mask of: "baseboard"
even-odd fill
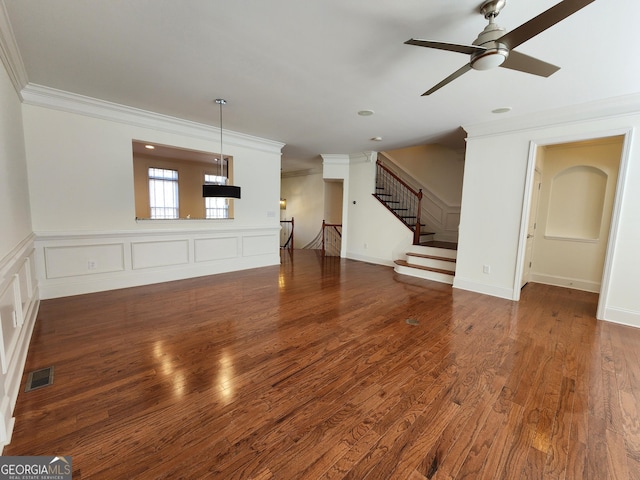
[[[345,257],[346,258],[363,262],[381,265],[385,266],[394,267],[395,263],[391,260],[375,257],[368,256],[352,252],[347,251]]]
[[[494,285],[485,284],[462,278],[461,279],[457,274],[454,279],[453,287],[456,288],[501,298],[511,300],[515,300],[513,296],[513,290],[511,289]]]
[[[609,321],[610,322],[629,326],[633,327],[640,328],[640,312],[623,309],[614,308],[610,307],[606,307],[604,312],[604,316],[601,320]]]
[[[531,273],[530,280],[532,282],[555,286],[570,288],[578,290],[596,293],[600,293],[600,283],[598,282],[587,281],[574,278],[549,275],[535,273]]]

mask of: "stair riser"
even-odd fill
[[[434,256],[447,258],[456,259],[457,255],[457,251],[455,250],[434,247],[430,247],[418,245],[413,245],[408,247],[407,251],[412,253],[416,253]]]
[[[401,274],[424,279],[440,282],[440,283],[453,284],[454,276],[440,273],[416,269],[409,267],[401,266],[396,264],[394,271]]]
[[[407,255],[407,262],[411,265],[416,265],[434,268],[455,272],[455,268],[456,266],[455,262],[452,262],[444,260],[432,259],[428,258],[416,257],[411,255]]]

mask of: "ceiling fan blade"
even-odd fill
[[[450,75],[433,87],[421,95],[426,96],[431,94],[438,90],[444,86],[462,75],[468,71],[472,69],[471,65],[472,64],[468,63]]]
[[[560,67],[554,65],[516,51],[512,50],[507,58],[501,66],[501,67],[519,71],[544,77],[548,77],[560,69]]]
[[[437,49],[456,52],[470,55],[479,52],[485,51],[487,48],[473,45],[466,45],[425,40],[413,38],[403,43],[410,45],[420,46],[424,47]]]
[[[564,0],[499,38],[496,41],[505,45],[510,49],[514,48],[530,39],[559,22],[596,0]]]

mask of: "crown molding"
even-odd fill
[[[300,170],[284,172],[281,173],[281,178],[289,178],[306,176],[318,174],[323,174],[323,169],[319,168],[314,167],[314,168]]]
[[[348,154],[321,154],[322,162],[323,166],[326,165],[349,165],[350,159]]]
[[[214,140],[220,136],[220,128],[123,105],[35,84],[27,84],[22,91],[22,97],[25,104],[37,106],[140,127],[207,140]],[[223,129],[225,140],[225,145],[232,145],[272,153],[281,154],[284,143]]]
[[[22,99],[21,94],[22,89],[28,84],[28,80],[26,70],[16,42],[4,1],[0,0],[0,58],[19,97]]]
[[[377,159],[377,152],[373,151],[368,151],[366,152],[354,153],[349,155],[349,162],[352,166],[354,164],[367,163],[375,163]]]
[[[462,126],[468,134],[468,138],[488,136],[507,133],[515,133],[519,131],[538,129],[570,123],[580,123],[597,119],[626,116],[640,113],[640,92],[627,95],[609,98],[576,105],[560,107],[558,108],[515,117],[507,117],[499,120]]]

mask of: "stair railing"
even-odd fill
[[[294,240],[294,219],[292,216],[291,220],[280,220],[281,228],[280,241],[282,250],[287,248],[291,251],[293,250]]]
[[[393,172],[378,159],[376,163],[377,167],[376,172],[376,191],[373,195],[382,203],[411,230],[413,231],[413,244],[416,245],[420,243],[422,200],[423,194],[421,188],[418,192],[410,186]]]
[[[342,224],[328,224],[323,219],[322,228],[322,256],[340,256],[341,244],[341,236]]]

